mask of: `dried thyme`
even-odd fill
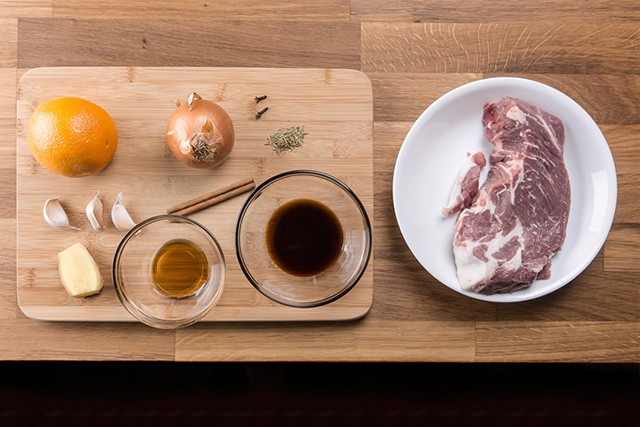
[[[291,151],[301,146],[304,141],[304,136],[308,134],[304,131],[304,127],[296,126],[298,127],[283,128],[279,129],[268,137],[266,145],[271,146],[274,152],[279,156]]]

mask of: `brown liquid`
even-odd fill
[[[152,281],[158,291],[167,296],[178,298],[183,298],[194,294],[208,281],[209,267],[206,255],[202,249],[192,242],[184,239],[175,239],[164,244],[155,255],[152,262]]]
[[[276,210],[268,222],[266,234],[266,240],[268,252],[274,263],[285,272],[296,276],[307,277],[316,275],[328,269],[337,259],[341,253],[344,238],[341,223],[333,211],[322,203],[308,199],[297,199],[284,204]]]

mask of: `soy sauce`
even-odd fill
[[[341,224],[335,213],[325,205],[317,201],[309,199],[297,199],[286,203],[279,207],[271,217],[267,225],[266,238],[268,252],[272,260],[280,269],[289,274],[302,277],[315,276],[328,269],[338,258],[341,252],[344,238]]]

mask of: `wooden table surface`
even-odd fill
[[[516,2],[507,0],[434,1],[430,0],[272,0],[227,2],[223,0],[177,1],[106,0],[92,3],[76,0],[0,0],[0,176],[0,359],[39,359],[229,361],[321,360],[326,361],[403,361],[520,362],[537,361],[640,362],[640,79],[640,5],[637,0],[605,0]],[[325,67],[361,69],[372,79],[374,96],[374,236],[375,242],[374,301],[372,311],[361,321],[325,323],[203,323],[177,332],[155,330],[136,323],[49,323],[30,320],[21,313],[16,304],[15,215],[15,116],[16,80],[27,68],[64,65]],[[471,300],[437,283],[413,257],[401,237],[392,209],[391,186],[395,157],[409,127],[423,109],[442,94],[459,85],[491,76],[521,76],[545,82],[569,94],[593,116],[607,138],[615,159],[619,182],[618,205],[612,230],[602,251],[581,276],[555,293],[531,302],[501,305]]]

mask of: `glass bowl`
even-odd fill
[[[222,293],[225,275],[225,261],[221,247],[212,233],[199,223],[186,217],[171,215],[160,215],[149,218],[138,224],[125,235],[116,250],[112,268],[113,279],[116,292],[125,308],[137,319],[150,326],[163,329],[173,329],[188,326],[203,318],[217,302]],[[201,286],[196,286],[188,296],[171,296],[155,285],[159,282],[153,279],[154,260],[160,259],[159,251],[167,244],[177,240],[191,242],[201,249],[200,255],[204,254],[201,270],[203,274],[200,280]],[[184,263],[172,268],[186,268]],[[183,273],[189,275],[193,271],[186,271]],[[188,268],[197,268],[192,265]]]
[[[250,283],[260,292],[271,300],[291,307],[306,308],[320,306],[338,300],[353,288],[364,273],[370,257],[372,245],[372,236],[370,222],[362,203],[351,189],[337,178],[322,172],[307,170],[295,170],[273,176],[257,187],[247,200],[241,210],[236,229],[236,251],[240,266]],[[342,244],[334,261],[320,273],[302,277],[298,275],[286,272],[277,265],[269,251],[270,246],[267,240],[268,227],[273,214],[286,203],[303,199],[319,202],[332,211],[338,219],[342,229]],[[309,238],[314,233],[305,233],[305,238]]]

